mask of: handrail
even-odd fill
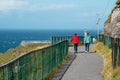
[[[26,54],[20,56],[1,66],[0,67],[0,80],[41,80],[45,78],[58,64],[60,64],[67,55],[68,53],[68,41],[66,40],[61,42],[60,42],[50,46],[44,48],[29,52]]]
[[[61,43],[62,42],[58,42],[58,43],[45,47],[41,49],[36,49],[38,50],[31,51],[25,54],[23,54],[12,60],[0,66],[0,68],[1,68],[7,65],[8,64],[13,62],[21,58],[22,57],[34,52],[35,52],[45,49],[52,47]],[[67,41],[68,40],[64,40],[63,42]]]
[[[61,41],[66,40],[70,40],[72,36],[52,36],[52,40],[51,38],[52,44],[54,44]],[[78,36],[81,43],[84,43],[84,36]],[[93,39],[94,37],[97,41],[97,36],[91,36],[92,42],[93,44]]]

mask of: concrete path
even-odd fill
[[[103,80],[103,77],[101,75],[101,71],[103,67],[103,61],[102,57],[95,53],[90,51],[90,53],[84,53],[84,46],[80,46],[78,50],[78,53],[74,54],[77,56],[72,63],[68,69],[63,76],[61,80]],[[69,50],[72,54],[73,52],[73,47],[69,48]],[[92,44],[91,47],[93,46]]]

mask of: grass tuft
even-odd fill
[[[112,54],[112,50],[106,47],[103,43],[100,42],[98,43],[93,47],[93,51],[95,51],[103,57],[104,61],[104,67],[102,71],[103,72],[101,72],[104,77],[104,80],[120,80],[120,67],[118,67],[115,69],[113,69],[112,64],[112,60],[111,56]]]

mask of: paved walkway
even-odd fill
[[[102,78],[100,71],[101,72],[103,65],[103,61],[102,57],[95,53],[90,51],[90,53],[84,53],[84,46],[80,46],[78,50],[78,53],[76,53],[76,57],[65,73],[62,78],[61,80],[103,80],[103,76]],[[69,50],[72,54],[73,52],[73,47],[69,48]],[[92,44],[91,46],[93,46]]]

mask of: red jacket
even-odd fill
[[[77,44],[81,43],[79,41],[79,39],[77,35],[74,35],[71,40],[73,43]]]

